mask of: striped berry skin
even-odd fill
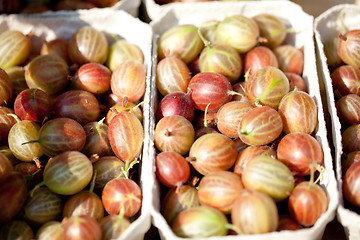
[[[61,223],[57,221],[49,221],[41,226],[37,231],[36,234],[35,239],[43,240],[48,239],[63,239],[63,230],[61,226]]]
[[[251,189],[263,192],[272,197],[277,202],[281,201],[287,198],[291,193],[293,189],[295,184],[295,180],[289,168],[284,164],[278,160],[274,158],[265,155],[261,155],[248,162],[242,174],[242,180],[243,184],[246,189]]]
[[[202,205],[209,206],[217,209],[226,214],[230,213],[234,203],[239,196],[241,191],[243,190],[243,186],[240,177],[234,173],[229,171],[217,171],[206,174],[200,181],[198,188],[199,200]]]
[[[88,215],[94,218],[98,221],[100,221],[104,216],[104,210],[102,202],[98,195],[92,192],[85,190],[71,196],[71,197],[67,199],[65,203],[63,208],[62,215],[65,219],[65,217],[69,218],[73,216]]]
[[[310,134],[314,131],[318,123],[318,112],[316,103],[313,99],[307,92],[297,91],[292,91],[285,95],[281,101],[279,106],[278,111],[283,121],[283,129],[284,133],[298,132],[302,132]]]
[[[60,218],[62,213],[63,205],[63,199],[58,195],[52,192],[46,187],[42,187],[34,191],[33,195],[28,198],[24,206],[24,213],[25,211],[24,219],[29,223],[34,226],[40,226],[50,221],[54,221]]]
[[[338,54],[337,51],[338,46],[340,39],[338,36],[331,36],[333,37],[329,38],[323,42],[324,46],[324,53],[327,59],[326,62],[328,64],[330,71],[344,64],[344,63]]]
[[[233,168],[233,172],[238,175],[241,176],[248,162],[258,156],[268,156],[274,158],[276,158],[276,152],[272,147],[265,145],[251,145],[253,146],[248,146],[240,152],[239,153],[236,161]]]
[[[190,168],[189,164],[182,155],[176,152],[166,151],[168,152],[162,152],[157,155],[155,159],[155,164],[156,170],[155,174],[160,183],[161,183],[168,187],[178,187],[188,181],[190,174]]]
[[[55,118],[45,123],[40,129],[38,141],[40,144],[42,150],[47,156],[52,157],[61,153],[68,151],[81,151],[85,145],[86,139],[86,135],[84,130],[81,124],[74,120],[69,118]]]
[[[337,49],[337,53],[343,61],[344,62],[355,67],[360,68],[360,54],[359,56],[360,48],[360,30],[356,29],[354,30],[350,30],[348,31],[344,34],[339,34],[339,38],[340,38]]]
[[[32,229],[28,223],[26,222],[27,221],[14,219],[2,225],[0,229],[0,239],[34,239],[34,233]]]
[[[232,86],[227,78],[222,75],[218,73],[212,72],[203,72],[194,76],[190,81],[188,87],[190,90],[190,97],[194,103],[194,107],[199,110],[204,111],[209,103],[208,111],[216,111],[224,104],[232,100]]]
[[[94,94],[99,94],[104,93],[108,90],[110,89],[111,73],[111,71],[105,66],[101,64],[97,63],[88,63],[81,66],[76,73],[75,77],[75,81],[77,88],[88,91]]]
[[[233,224],[240,229],[241,233],[246,234],[261,234],[275,231],[277,229],[279,217],[278,214],[278,209],[274,200],[268,195],[262,192],[248,189],[245,189],[240,192],[239,196],[234,203],[231,212],[231,219]]]
[[[12,126],[17,122],[15,118],[7,114],[14,114],[14,110],[11,108],[3,106],[0,106],[0,126],[1,124],[0,133],[0,142],[3,143],[7,143],[8,139],[8,134]]]
[[[291,45],[282,45],[277,47],[273,50],[276,56],[278,61],[279,67],[283,72],[290,72],[295,73],[299,75],[302,75],[304,64],[304,55],[302,51]]]
[[[5,69],[14,66],[21,65],[28,57],[30,53],[31,45],[30,39],[21,32],[14,30],[7,30],[0,35],[0,68]]]
[[[290,85],[290,91],[293,91],[295,88],[296,87],[298,91],[308,92],[307,91],[307,86],[303,78],[299,75],[295,73],[285,72],[284,73],[287,78],[288,78]]]
[[[58,56],[53,54],[47,55],[40,55],[31,60],[25,69],[25,79],[27,84],[29,88],[38,88],[40,89],[49,95],[51,95],[59,93],[67,87],[68,83],[69,69],[67,63],[62,58]],[[46,71],[43,70],[46,69]]]
[[[197,140],[200,137],[206,134],[211,133],[221,133],[218,130],[212,127],[211,127],[207,126],[209,127],[204,127],[200,128],[195,131],[195,138],[193,139]]]
[[[238,153],[239,153],[244,150],[244,149],[248,147],[248,145],[242,141],[238,136],[237,138],[233,139],[232,139],[236,146]]]
[[[97,121],[86,123],[83,127],[85,131],[86,135],[86,142],[81,152],[82,152],[90,158],[92,156],[99,156],[97,157],[109,156],[113,155],[113,151],[112,151],[108,136],[108,125],[104,123],[101,121],[97,122]]]
[[[203,48],[203,43],[198,33],[198,29],[195,25],[189,24],[183,24],[174,26],[166,30],[160,37],[158,41],[158,55],[159,59],[171,56],[175,56],[179,58],[186,64],[187,64],[194,60],[200,53]]]
[[[120,99],[126,99],[130,102],[136,102],[144,96],[146,87],[146,69],[144,64],[138,61],[133,59],[129,59],[124,62],[117,67],[113,72],[111,77],[110,86],[111,91]]]
[[[230,46],[221,44],[218,44],[213,46],[209,46],[203,49],[200,55],[199,62],[200,72],[216,72],[221,74],[225,76],[232,84],[236,82],[239,78],[242,72],[242,61],[240,56],[236,50]]]
[[[194,141],[195,133],[193,126],[190,121],[183,117],[178,115],[164,117],[156,124],[154,136],[154,141],[156,148],[160,151],[173,151],[178,153],[184,155],[188,153]]]
[[[200,174],[205,175],[211,172],[230,169],[236,161],[237,153],[237,149],[235,143],[228,137],[224,135],[216,133],[208,133],[198,138],[192,145],[189,153],[189,157],[186,158],[192,165]]]
[[[355,163],[360,161],[360,151],[354,151],[345,155],[341,162],[342,171],[343,175],[344,175],[349,168],[349,167]]]
[[[210,20],[205,20],[201,25],[199,29],[199,35],[201,34],[203,38],[204,39],[205,39],[205,45],[207,45],[207,43],[206,41],[209,41],[211,43],[215,43],[216,40],[215,31],[217,27],[220,20],[216,19],[208,19]],[[184,2],[197,2],[206,1],[208,0],[184,0]]]
[[[216,118],[217,128],[221,133],[227,136],[232,138],[236,138],[239,136],[238,133],[238,127],[244,115],[252,109],[254,108],[253,106],[248,103],[244,102],[236,101],[232,101],[223,105],[217,112]]]
[[[245,114],[240,122],[238,130],[238,135],[241,140],[245,143],[249,145],[265,145],[272,142],[278,137],[279,137],[283,129],[283,123],[280,114],[274,109],[265,105],[260,107],[256,107],[250,110]]]
[[[119,239],[124,231],[129,227],[131,223],[128,219],[123,217],[120,215],[108,215],[99,221],[99,222],[102,234],[102,239],[104,240]]]
[[[83,154],[77,151],[69,151],[59,154],[54,157],[45,165],[43,177],[44,182],[49,189],[53,192],[62,195],[72,195],[77,193],[84,189],[89,183],[93,175],[93,167],[89,159]]]
[[[279,67],[277,58],[275,54],[271,49],[264,46],[258,46],[249,51],[245,56],[244,63],[244,71],[246,74],[249,70],[250,75],[261,69],[261,68],[270,66],[278,68]]]
[[[246,53],[251,49],[257,44],[259,40],[260,32],[259,28],[257,24],[253,19],[246,17],[242,15],[233,15],[225,18],[219,23],[217,27],[215,32],[216,36],[216,43],[221,43],[227,45],[229,45],[234,48],[240,53]]]
[[[37,173],[35,172],[39,170],[40,169],[36,166],[35,162],[20,162],[13,166],[13,168],[14,170],[21,173],[22,175],[26,177],[28,175],[32,175],[32,174],[36,175],[37,174],[42,175],[42,171],[40,171]]]
[[[143,113],[141,108],[134,103],[132,102],[127,102],[124,106],[124,103],[120,102],[113,105],[111,106],[106,114],[105,122],[108,126],[113,117],[119,113],[123,111],[130,112],[136,115],[137,118],[142,122],[143,122]]]
[[[265,67],[259,70],[250,76],[246,82],[245,88],[245,92],[248,100],[251,105],[255,106],[262,105],[269,106],[277,110],[281,100],[289,91],[290,86],[289,81],[283,72],[277,68],[269,66],[271,67]]]
[[[187,64],[188,67],[190,71],[192,77],[199,73],[200,73],[199,58],[201,57],[199,56],[194,59],[194,60]]]
[[[159,92],[164,96],[176,92],[180,92],[187,93],[187,88],[191,78],[191,74],[189,69],[183,61],[177,57],[173,56],[169,56],[164,58],[160,60],[156,67],[156,85]]]
[[[68,54],[72,62],[80,66],[86,63],[93,62],[104,64],[107,59],[108,55],[109,48],[107,40],[104,34],[94,28],[89,26],[85,26],[77,30],[69,41]]]
[[[120,214],[120,212],[123,212],[123,216],[127,218],[135,215],[140,209],[142,205],[142,194],[141,189],[138,184],[134,181],[130,179],[124,178],[117,178],[119,179],[114,179],[107,183],[104,188],[102,194],[102,199],[103,205],[105,209],[108,214]]]
[[[68,218],[64,218],[61,223],[61,226],[63,230],[63,239],[65,240],[78,239],[85,239],[100,240],[102,239],[102,235],[100,226],[98,222],[93,218],[87,215],[83,215],[79,216],[75,216]]]
[[[142,124],[139,120],[134,114],[127,112],[120,112],[119,114],[113,117],[109,124],[108,130],[109,142],[114,154],[127,164],[131,162],[136,160],[139,156],[141,152],[143,144],[144,136],[144,130]]]
[[[0,192],[3,194],[0,194],[0,209],[1,213],[0,218],[0,223],[2,224],[11,220],[16,216],[23,206],[26,200],[28,194],[26,181],[24,177],[21,173],[14,171],[10,172],[0,176]]]
[[[8,159],[6,155],[0,152],[0,176],[4,175],[11,171],[15,170],[13,166],[11,161]]]
[[[290,215],[284,214],[280,214],[279,217],[279,221],[278,226],[276,231],[290,230],[290,231],[294,230],[298,230],[302,228],[302,226],[294,219]]]
[[[155,116],[157,121],[166,116],[177,115],[184,116],[187,120],[192,121],[194,117],[195,112],[194,105],[188,93],[179,92],[175,92],[170,94],[169,94],[162,99],[158,105],[156,111]]]
[[[53,54],[55,54],[59,56],[65,60],[70,66],[71,63],[68,54],[68,41],[64,39],[54,39],[50,41],[45,41],[40,50],[40,55]]]
[[[339,117],[341,123],[345,126],[349,126],[355,124],[359,124],[360,122],[360,96],[359,96],[355,94],[349,94],[347,95],[342,97],[338,100],[337,101],[335,105],[337,110],[337,114]]]
[[[168,223],[171,225],[175,217],[181,212],[187,209],[194,207],[200,206],[198,191],[195,187],[188,185],[182,185],[182,186],[170,189],[166,194],[164,198],[161,203],[161,212]]]
[[[228,222],[226,217],[223,213],[216,209],[206,206],[198,206],[183,211],[178,214],[175,218],[171,226],[171,228],[176,235],[180,237],[189,238],[202,238],[214,236],[223,236],[227,235],[228,231],[227,226]]]
[[[22,161],[30,162],[41,157],[43,154],[40,144],[36,142],[32,143],[28,143],[26,142],[38,140],[37,139],[40,130],[40,126],[37,124],[29,120],[22,120],[13,125],[13,126],[10,130],[8,137],[8,145],[11,151],[16,158]]]
[[[29,88],[26,82],[25,77],[25,70],[23,66],[16,66],[8,68],[5,70],[12,82],[13,87],[12,98],[13,99],[22,91]]]
[[[287,31],[285,23],[278,17],[274,15],[265,13],[251,17],[253,18],[259,27],[260,31],[260,35],[266,39],[268,40],[262,44],[268,47],[273,48],[281,44],[285,39],[287,35]]]
[[[192,123],[194,127],[195,130],[205,128],[205,125],[207,126],[206,128],[211,128],[216,129],[217,119],[216,120],[217,114],[217,112],[206,112],[206,113],[203,111],[195,111],[194,119],[193,119]],[[205,118],[206,116],[206,120]]]
[[[8,104],[11,99],[13,96],[13,83],[8,74],[4,70],[0,68],[0,106]]]
[[[288,207],[291,215],[298,223],[305,227],[309,227],[315,224],[316,222],[321,216],[327,210],[329,201],[326,193],[322,187],[317,184],[307,181],[297,184],[289,197],[288,203]]]
[[[41,124],[45,117],[50,113],[51,109],[51,101],[49,96],[43,91],[39,89],[33,88],[31,89],[26,89],[19,93],[16,97],[14,103],[14,111],[17,116],[22,120],[29,120]]]
[[[124,177],[124,173],[121,169],[125,167],[125,163],[115,156],[105,156],[100,158],[95,162],[93,164],[94,172],[96,171],[97,172],[95,180],[94,189],[95,192],[101,192],[106,183],[115,178]]]
[[[357,68],[351,65],[342,65],[334,70],[331,74],[330,76],[332,80],[332,84],[334,89],[334,96],[337,98],[350,94],[353,94],[360,95],[360,70]]]
[[[324,153],[321,144],[312,136],[310,134],[298,132],[294,132],[286,135],[281,139],[278,145],[277,152],[277,159],[287,165],[294,175],[305,176],[310,174],[312,163],[315,163],[320,165],[324,165]]]
[[[360,151],[360,124],[355,124],[346,128],[344,132],[342,134],[342,144],[344,153],[347,153],[345,154],[355,151]]]
[[[342,187],[343,194],[345,199],[353,205],[359,208],[360,204],[360,193],[359,188],[360,174],[360,162],[357,162],[352,165],[349,168],[346,172],[343,178]]]
[[[99,118],[100,112],[100,104],[97,98],[91,93],[87,91],[83,90],[69,90],[64,92],[58,96],[53,104],[54,112],[56,117],[61,118],[70,118],[75,120],[83,125],[93,121],[95,121]]]
[[[125,61],[126,60],[131,59],[135,59],[141,62],[142,64],[144,61],[144,56],[142,50],[136,45],[126,40],[117,40],[110,46],[109,50],[109,54],[108,58],[106,62],[106,66],[112,71],[114,71],[118,65]]]
[[[236,94],[234,94],[232,100],[230,101],[235,101],[248,102],[247,98],[245,94],[245,88],[246,82],[244,81],[240,81],[242,82],[238,82],[233,85],[232,86],[234,92],[236,92]]]

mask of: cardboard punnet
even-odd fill
[[[139,9],[141,2],[141,0],[121,0],[113,6],[111,8],[115,10],[123,10],[127,12],[133,16],[136,17],[138,17],[139,13]]]
[[[56,38],[68,39],[81,27],[88,25],[104,33],[111,44],[115,36],[119,39],[124,39],[140,47],[144,55],[144,63],[148,73],[146,78],[147,84],[144,100],[146,103],[150,102],[150,94],[151,90],[150,75],[152,64],[152,37],[153,35],[151,27],[124,11],[107,8],[108,9],[95,9],[83,11],[63,11],[51,14],[21,15],[0,15],[0,34],[8,29],[21,31],[25,34],[31,33],[30,40],[31,38],[32,47],[38,51],[45,40],[49,41]],[[144,118],[143,123],[145,134],[143,149],[140,160],[140,164],[134,165],[138,167],[139,175],[139,180],[135,179],[139,184],[142,190],[143,197],[142,202],[142,207],[138,218],[132,222],[129,228],[125,231],[120,239],[131,239],[138,240],[143,239],[145,234],[149,229],[151,225],[150,206],[152,203],[151,194],[151,190],[153,183],[153,178],[150,178],[152,166],[148,156],[149,131],[150,105],[145,103],[143,106],[143,112]]]
[[[324,159],[325,171],[320,183],[326,190],[329,198],[329,203],[327,211],[318,219],[314,226],[296,231],[288,231],[274,232],[265,234],[228,236],[222,237],[213,237],[209,239],[321,239],[327,224],[335,218],[335,211],[338,205],[338,191],[333,166],[333,161],[327,138],[327,133],[317,74],[315,51],[313,36],[313,17],[303,12],[300,6],[289,1],[248,1],[246,2],[227,2],[206,4],[202,4],[201,8],[191,7],[187,5],[174,5],[155,20],[150,23],[154,32],[154,42],[163,33],[172,26],[191,23],[200,26],[204,21],[216,19],[220,20],[227,16],[239,14],[251,17],[261,13],[268,13],[273,14],[281,18],[289,28],[294,28],[295,32],[288,35],[285,42],[293,45],[298,48],[303,47],[305,60],[303,73],[303,77],[307,84],[308,92],[318,105],[318,124],[314,136],[322,145],[324,152]],[[175,235],[160,212],[160,185],[157,181],[153,188],[153,203],[151,211],[153,223],[159,230],[162,239],[182,239]],[[158,99],[156,91],[154,91],[151,100],[151,107],[155,109]],[[153,142],[151,144],[149,157],[155,158],[156,150]],[[154,116],[152,116],[150,125],[153,127],[150,130],[153,141],[155,122]],[[155,73],[156,63],[156,55],[154,59],[153,73]],[[155,168],[153,165],[153,176],[155,179]],[[157,48],[156,41],[153,46]],[[156,48],[153,53],[156,54]]]
[[[335,105],[335,101],[331,77],[330,76],[331,73],[327,64],[327,59],[324,50],[324,43],[331,38],[337,37],[339,33],[346,33],[342,26],[340,14],[343,12],[343,22],[345,27],[349,30],[360,29],[360,6],[349,4],[341,4],[333,7],[324,12],[315,19],[314,24],[314,30],[319,61],[319,66],[321,70],[320,74],[326,90],[328,110],[331,116],[332,138],[334,147],[336,176],[339,192],[339,205],[337,209],[337,220],[343,225],[346,234],[348,238],[353,240],[360,239],[360,215],[344,207],[344,202],[342,192],[342,179],[341,158],[343,151],[342,146],[341,125]]]

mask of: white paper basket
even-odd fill
[[[344,11],[343,20],[344,24],[349,30],[354,29],[360,29],[360,6],[349,4],[340,4],[329,9],[317,17],[314,22],[314,31],[319,61],[320,74],[326,90],[328,110],[331,116],[332,137],[335,154],[335,165],[336,175],[339,192],[339,205],[337,211],[337,220],[343,225],[347,237],[352,240],[360,239],[360,215],[344,207],[343,197],[341,188],[342,184],[341,156],[343,152],[342,147],[341,124],[337,114],[337,111],[335,107],[335,100],[333,90],[332,81],[330,77],[330,72],[327,63],[327,59],[324,50],[324,42],[333,37],[336,37],[339,33],[344,31],[342,28],[340,20],[340,13]]]
[[[324,158],[325,170],[323,178],[320,183],[324,186],[330,199],[328,209],[320,218],[314,226],[296,231],[288,231],[274,232],[266,234],[252,235],[243,235],[219,237],[213,237],[208,239],[267,239],[321,239],[327,224],[334,219],[339,197],[337,187],[333,166],[333,162],[327,137],[327,133],[317,74],[315,51],[313,36],[313,17],[305,13],[300,6],[289,1],[248,1],[246,2],[212,2],[208,4],[202,4],[201,8],[192,7],[184,4],[175,4],[155,20],[150,23],[153,28],[155,39],[172,26],[189,23],[199,26],[205,21],[215,19],[220,20],[227,16],[237,14],[241,14],[250,17],[262,13],[270,13],[278,16],[290,27],[295,29],[296,33],[291,34],[287,37],[286,42],[293,45],[298,48],[304,47],[304,53],[305,59],[303,77],[306,82],[308,88],[308,92],[316,102],[318,107],[318,125],[315,136],[322,145],[324,152]],[[153,187],[153,207],[151,211],[153,223],[159,230],[162,239],[182,239],[175,235],[160,213],[160,187],[158,181]],[[152,108],[155,108],[158,100],[155,90],[151,99]],[[151,130],[152,140],[154,135],[155,118],[152,116],[151,123],[152,127]],[[155,157],[156,150],[153,141],[149,156]],[[156,57],[154,57],[154,61],[153,72],[155,68]],[[153,165],[153,174],[155,179],[155,168]]]
[[[115,10],[123,10],[127,12],[133,16],[136,17],[140,16],[139,15],[139,9],[141,2],[141,0],[121,0],[113,6],[111,8]]]
[[[49,14],[49,13],[29,15],[22,14],[0,15],[0,33],[9,29],[18,30],[26,34],[31,33],[31,38],[32,46],[39,51],[44,39],[48,41],[57,38],[69,39],[75,33],[78,28],[88,25],[93,27],[107,34],[109,41],[114,40],[111,35],[117,36],[139,46],[144,55],[144,60],[148,73],[151,73],[152,61],[152,37],[153,35],[151,27],[123,10],[116,10],[109,8],[102,9],[98,8],[84,11],[61,11]],[[148,156],[149,142],[149,132],[150,104],[143,104],[143,110],[144,118],[143,122],[145,133],[144,146],[141,156],[140,165],[138,165],[139,177],[139,183],[141,187],[143,196],[142,206],[140,215],[122,235],[120,239],[132,239],[137,240],[144,239],[145,234],[150,228],[151,224],[150,207],[152,203],[152,195],[151,191],[153,179],[151,177],[151,163]],[[150,74],[147,74],[147,86],[144,99],[147,103],[150,102]]]

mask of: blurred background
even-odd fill
[[[360,0],[292,0],[292,2],[296,3],[302,6],[303,10],[309,14],[314,16],[315,17],[319,16],[322,13],[333,6],[340,4],[355,4],[360,5]]]

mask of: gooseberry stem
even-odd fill
[[[16,115],[12,113],[9,113],[6,115],[11,116],[18,122],[20,122],[21,121],[19,117]]]
[[[90,186],[89,192],[92,193],[93,193],[94,188],[95,186],[95,182],[97,174],[97,173],[96,169],[94,172]]]
[[[246,72],[244,76],[244,81],[246,82],[248,79],[250,75],[250,72],[251,68],[249,68]]]
[[[214,47],[213,46],[210,41],[206,39],[203,35],[201,30],[203,29],[203,26],[200,26],[198,29],[198,34],[201,39],[206,47],[210,48]]]
[[[29,175],[26,175],[25,178],[27,182],[28,183],[37,173],[41,171],[40,167],[38,170],[37,170],[33,173]]]
[[[317,183],[322,177],[325,170],[325,168],[324,167],[320,165],[315,162],[312,162],[310,166],[310,178],[309,182],[314,184],[318,184]],[[319,173],[319,175],[315,181],[314,177],[315,178],[314,174],[315,176],[315,171],[316,169]]]
[[[211,103],[208,103],[205,109],[204,116],[204,128],[207,129],[208,128],[207,121],[207,117],[208,107],[209,107]]]
[[[136,164],[140,162],[139,161],[138,159],[133,160],[135,161],[128,162],[128,160],[125,164],[125,167],[121,167],[121,171],[122,171],[125,178],[128,179],[129,179],[129,172],[132,167]]]
[[[348,38],[340,33],[338,36],[341,40],[346,41],[347,39]]]
[[[239,235],[242,235],[243,233],[238,227],[232,224],[227,223],[226,225],[225,223],[225,228],[230,229],[234,231]]]
[[[43,181],[39,183],[30,191],[30,197],[33,197],[34,192],[39,188],[42,186],[46,185],[45,181]]]
[[[344,32],[347,32],[348,30],[344,23],[344,21],[343,17],[345,13],[344,11],[341,11],[339,15],[339,16],[341,27]]]

